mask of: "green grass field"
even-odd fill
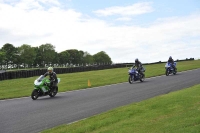
[[[74,133],[198,133],[200,129],[200,84],[190,88],[184,89],[180,91],[174,92],[164,95],[159,96],[137,103],[133,103],[129,105],[123,106],[98,115],[90,117],[84,120],[71,124],[67,125],[63,125],[50,129],[44,131],[41,133],[67,133],[65,132]],[[91,87],[101,86],[106,85],[124,82],[128,82],[128,69],[127,67],[121,68],[93,71],[72,73],[62,74],[58,74],[58,77],[62,79],[59,85],[59,91],[61,92],[81,89],[88,88],[88,79],[91,83]],[[0,86],[0,99],[17,98],[17,97],[30,96],[33,89],[33,82],[38,77],[32,77],[30,78],[25,78],[1,81]],[[145,65],[146,71],[146,77],[151,77],[165,74],[164,64],[155,64],[153,65]],[[182,71],[200,68],[200,60],[193,61],[178,62],[177,67],[179,72]]]
[[[69,125],[65,124],[48,130],[43,131],[42,133],[64,133],[68,132],[73,133],[198,133],[200,130],[200,115],[199,117],[200,109],[200,84],[190,88],[184,89],[176,92],[172,92],[166,95],[159,96],[137,103],[133,103],[129,105],[123,106],[109,111],[80,121]],[[146,66],[147,71],[146,73],[147,77],[150,77],[158,75],[163,75],[163,64],[155,64],[157,65]],[[200,67],[199,60],[192,62],[180,62],[178,66],[178,70],[181,71],[198,68]],[[117,69],[119,73],[122,69]],[[149,73],[148,70],[153,70]],[[127,80],[127,77],[123,80]]]
[[[41,133],[199,133],[200,129],[200,114],[199,116],[200,110],[200,84],[189,88],[185,89],[165,95],[158,96],[138,103],[135,103],[117,108],[109,111],[80,121],[72,124],[67,125],[63,125],[50,129],[44,131]]]
[[[129,68],[125,67],[123,68],[119,68],[102,70],[94,71],[82,72],[72,73],[60,74],[56,75],[60,78],[61,78],[61,82],[58,84],[59,88],[59,92],[63,92],[68,91],[82,89],[92,87],[100,86],[118,83],[124,82],[128,82],[128,69]],[[29,78],[24,78],[0,81],[0,99],[4,99],[15,98],[21,97],[30,96],[34,86],[33,82],[38,77],[31,77]],[[145,66],[146,70],[145,75],[146,73],[146,78],[154,76],[163,75],[165,74],[165,69],[164,67],[165,63],[160,63],[162,64],[147,65]],[[200,60],[196,60],[194,61],[190,61],[178,62],[177,64],[178,72],[192,69],[200,68]],[[91,85],[92,86],[88,86],[88,80],[90,81]]]

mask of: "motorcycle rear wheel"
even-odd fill
[[[140,77],[140,81],[143,82],[144,82],[145,78],[145,75],[143,75],[141,79]]]
[[[35,90],[35,88],[32,92],[31,97],[34,101],[35,100],[37,99],[39,95],[38,90]]]
[[[177,71],[176,70],[172,73],[175,75],[176,75]]]
[[[54,97],[57,93],[58,91],[58,87],[57,87],[53,89],[49,94],[50,97]]]

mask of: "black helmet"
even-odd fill
[[[172,59],[172,56],[170,56],[169,59]]]
[[[139,61],[137,57],[135,60],[135,62],[138,62]]]

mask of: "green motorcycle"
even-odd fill
[[[34,101],[35,100],[39,97],[41,96],[45,96],[50,95],[48,96],[53,97],[57,94],[58,90],[58,87],[52,88],[50,88],[50,81],[49,79],[44,77],[44,75],[42,75],[34,81],[34,90],[32,92],[31,97]],[[58,78],[58,83],[60,82],[60,78]]]

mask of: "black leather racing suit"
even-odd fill
[[[169,57],[168,62],[169,63],[171,63],[174,70],[175,69],[176,71],[176,67],[174,65],[174,61],[171,57],[171,60]]]
[[[49,73],[50,72],[46,72],[44,75],[45,78],[48,74],[49,76],[50,84],[50,88],[58,87],[57,86],[58,81],[57,76],[55,72]]]
[[[134,63],[133,67],[136,67],[137,70],[143,77],[144,75],[142,71],[142,63],[139,61],[135,61],[135,65]]]

